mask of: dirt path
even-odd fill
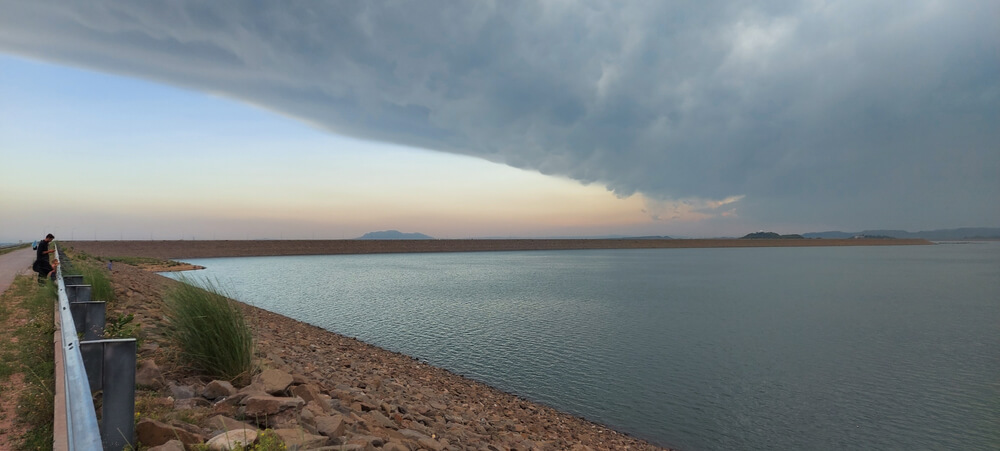
[[[31,266],[35,258],[34,251],[29,247],[0,255],[0,293],[5,292],[16,276],[22,273],[26,274],[31,272]]]
[[[24,387],[24,374],[20,372],[15,372],[5,379],[0,379],[0,451],[12,450],[14,440],[18,440],[24,432],[25,426],[16,424],[18,402]],[[8,347],[16,345],[18,339],[13,332],[27,323],[23,309],[17,307],[19,301],[12,296],[0,296],[6,305],[0,305],[0,309],[6,311],[0,317],[0,343],[4,343],[0,349],[0,355],[6,360]],[[4,294],[11,285],[16,276],[22,273],[31,273],[30,267],[34,260],[34,251],[29,248],[23,248],[0,256],[0,295]]]

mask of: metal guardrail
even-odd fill
[[[70,308],[70,304],[60,264],[57,268],[56,277],[58,289],[59,315],[61,336],[61,347],[64,366],[64,391],[66,398],[66,415],[68,442],[69,449],[73,451],[79,450],[94,451],[103,449],[95,410],[93,404],[90,386],[80,349],[80,342]],[[56,259],[60,258],[56,247]]]
[[[134,448],[134,411],[136,348],[136,339],[102,339],[105,322],[105,303],[90,301],[91,286],[83,284],[82,276],[63,276],[61,264],[56,271],[59,302],[59,314],[63,363],[67,440],[68,449],[72,451],[120,450],[126,447]],[[102,420],[98,423],[92,393],[102,392]],[[54,246],[56,258],[61,260],[58,248]]]

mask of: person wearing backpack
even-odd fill
[[[53,268],[49,261],[49,257],[48,254],[54,253],[56,250],[49,250],[48,247],[49,243],[55,238],[51,233],[46,236],[44,240],[39,241],[36,250],[36,259],[33,265],[33,270],[38,273],[38,280],[39,284],[44,284],[45,279],[49,277],[53,270]]]

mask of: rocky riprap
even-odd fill
[[[119,313],[133,313],[142,327],[137,376],[137,435],[141,443],[153,450],[180,450],[186,445],[205,444],[211,449],[225,449],[238,441],[255,440],[264,430],[271,430],[291,449],[370,450],[657,450],[661,448],[574,416],[540,405],[413,359],[270,312],[244,305],[245,313],[254,329],[261,371],[248,386],[234,387],[230,382],[207,379],[184,365],[165,336],[161,299],[175,281],[125,264],[115,264],[111,275],[117,298],[113,309]]]

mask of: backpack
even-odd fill
[[[33,240],[32,246],[31,246],[33,250],[37,250],[38,245],[38,241],[36,239],[34,242]]]

